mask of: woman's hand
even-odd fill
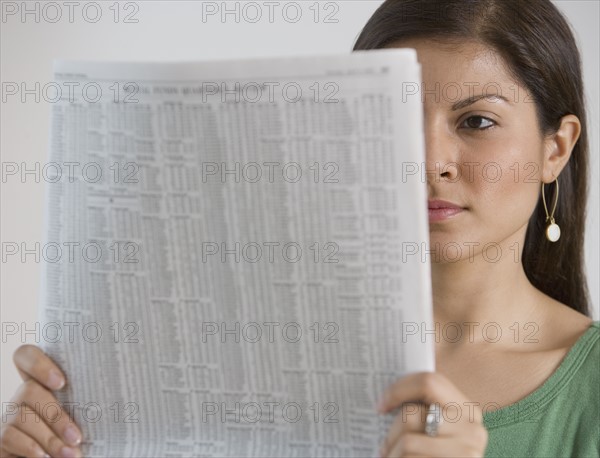
[[[50,391],[64,387],[65,377],[53,361],[40,349],[33,345],[22,345],[15,352],[13,358],[23,382],[7,407],[3,416],[0,434],[0,457],[11,458],[18,456],[35,457],[80,457],[82,452],[75,446],[81,442],[81,432]]]
[[[391,427],[385,442],[380,451],[382,457],[426,456],[431,457],[457,456],[464,457],[483,457],[487,445],[488,435],[483,423],[483,417],[480,407],[466,398],[451,381],[439,373],[433,372],[420,372],[403,377],[386,390],[379,405],[379,412],[386,413],[397,407],[402,408]],[[436,437],[429,437],[425,432],[425,421],[429,405],[438,403],[442,413],[442,420]]]

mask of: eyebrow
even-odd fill
[[[493,94],[487,95],[489,94],[481,94],[479,95],[473,96],[455,103],[452,107],[452,111],[456,111],[466,107],[473,104],[482,99],[499,99],[503,100],[509,104],[509,100],[505,97],[501,95]]]

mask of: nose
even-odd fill
[[[424,133],[425,139],[425,172],[428,186],[443,182],[456,182],[460,174],[460,167],[458,161],[459,151],[459,147],[455,139],[449,131],[445,122],[440,118],[436,119],[428,118],[426,114],[425,119]]]

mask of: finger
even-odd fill
[[[411,433],[425,434],[425,422],[427,415],[429,406],[419,403],[406,403],[402,405],[401,410],[396,417],[381,448],[382,453],[390,449],[392,444],[396,442],[402,434]],[[455,422],[448,423],[442,421],[438,434],[440,436],[449,436],[457,434],[462,428]]]
[[[52,430],[35,411],[25,404],[19,411],[18,417],[10,424],[26,435],[36,441],[46,453],[53,456],[70,457],[77,457],[82,455],[75,447],[69,447],[59,438],[55,434]]]
[[[425,422],[428,410],[428,406],[418,403],[404,403],[400,411],[392,424],[379,453],[384,456],[400,438],[402,435],[410,433],[425,434]],[[457,433],[459,429],[455,424],[451,424],[439,429],[438,435],[450,436]]]
[[[390,430],[396,432],[411,432],[424,433],[426,421],[430,406],[422,403],[406,403],[402,405],[401,410],[393,424]],[[456,410],[456,406],[447,406],[444,408],[440,405],[439,413],[436,413],[435,418],[440,427],[439,434],[447,435],[451,435],[463,428],[457,420],[462,414],[461,410]],[[449,420],[447,416],[446,409],[451,415]],[[439,414],[440,418],[436,417]]]
[[[396,417],[389,430],[385,440],[381,448],[380,453],[383,457],[387,451],[391,449],[392,445],[396,442],[402,433],[409,431],[415,431],[422,424],[421,420],[417,416],[421,411],[419,403],[407,403],[402,406],[401,412]]]
[[[422,434],[410,433],[406,433],[401,436],[392,446],[389,451],[382,456],[387,458],[424,457],[466,456],[466,451],[457,450],[457,443],[455,439],[451,437],[430,437]]]
[[[66,379],[63,373],[53,361],[39,348],[33,345],[26,344],[18,347],[13,356],[14,362],[23,380],[34,379],[51,390],[61,389],[64,386]]]
[[[42,458],[49,458],[49,456],[35,440],[11,424],[6,426],[2,434],[2,449],[6,451],[11,456],[20,456]]]
[[[0,448],[0,458],[17,458],[17,456],[9,452],[2,448]]]
[[[48,425],[55,435],[61,438],[66,444],[73,445],[78,445],[81,441],[82,433],[51,392],[32,379],[23,383],[16,392],[14,398],[20,400],[34,411]]]

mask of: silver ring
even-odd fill
[[[443,422],[440,405],[438,403],[430,404],[426,419],[425,426],[425,432],[428,436],[433,437],[437,436],[439,427]]]

